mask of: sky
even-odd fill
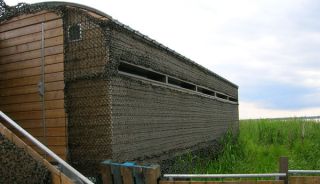
[[[172,49],[231,81],[239,86],[239,109],[240,119],[309,116],[320,115],[320,1],[316,0],[223,0],[163,0],[159,1],[151,0],[90,0],[79,0],[77,1],[69,1],[86,5],[102,11],[123,23]],[[14,0],[4,0],[9,5],[14,5],[22,1]],[[41,2],[36,0],[24,0],[28,3]]]

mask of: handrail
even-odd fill
[[[53,152],[39,141],[26,131],[10,118],[5,114],[1,111],[0,112],[0,117],[1,117],[12,126],[26,137],[33,143],[46,153],[46,154],[50,156],[60,164],[64,166],[66,168],[76,176],[82,181],[88,184],[93,184],[93,182],[79,172],[66,162]]]
[[[263,174],[164,174],[165,179],[166,178],[170,178],[168,179],[173,180],[173,178],[194,178],[251,178],[268,177],[285,177],[286,175],[286,173],[267,173]]]
[[[288,173],[291,174],[320,174],[320,170],[288,170]]]

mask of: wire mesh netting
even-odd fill
[[[107,47],[106,30],[102,29],[100,22],[94,19],[84,12],[78,9],[69,9],[63,14],[65,37],[65,55],[64,59],[65,65],[65,92],[66,110],[68,114],[68,135],[69,149],[68,159],[74,166],[85,174],[90,175],[96,175],[99,170],[99,164],[102,160],[112,157],[111,146],[111,115],[108,79],[105,74],[105,68],[107,61]],[[71,26],[79,26],[78,33],[70,33]],[[79,34],[76,40],[72,40],[71,34]]]
[[[0,183],[27,183],[25,182],[31,183],[44,184],[51,183],[51,174],[49,170],[41,163],[30,156],[23,148],[19,148],[1,134],[0,135],[0,164],[1,162],[0,171]]]

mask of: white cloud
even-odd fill
[[[240,119],[248,119],[269,118],[290,117],[315,116],[318,116],[320,113],[320,107],[318,108],[307,108],[295,110],[278,110],[265,108],[258,104],[250,102],[240,102],[239,110],[240,112]]]

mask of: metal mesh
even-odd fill
[[[8,7],[4,1],[2,0],[0,2],[0,18],[3,17],[6,12],[6,11],[8,8]]]
[[[70,162],[78,169],[85,174],[90,175],[97,175],[99,163],[103,160],[112,157],[111,148],[111,119],[109,89],[108,80],[104,75],[105,68],[107,61],[106,32],[101,27],[98,22],[81,10],[75,9],[68,9],[64,14],[65,56],[65,92],[66,110],[68,114],[68,132],[69,152],[68,157]],[[80,40],[70,40],[70,33],[68,29],[73,25],[77,25],[81,27]]]
[[[168,157],[174,156],[182,152],[186,149],[195,149],[194,145],[204,144],[207,146],[212,146],[211,141],[219,138],[230,128],[237,125],[237,106],[232,104],[225,103],[203,97],[182,92],[164,87],[153,85],[149,83],[136,80],[125,77],[113,77],[112,83],[112,114],[113,136],[113,159],[120,161],[139,159],[144,160],[152,157],[156,157],[168,155]]]
[[[0,134],[0,183],[17,183],[44,184],[51,183],[51,174],[45,166],[34,159],[29,155],[28,155],[24,149],[16,147],[13,143]]]

